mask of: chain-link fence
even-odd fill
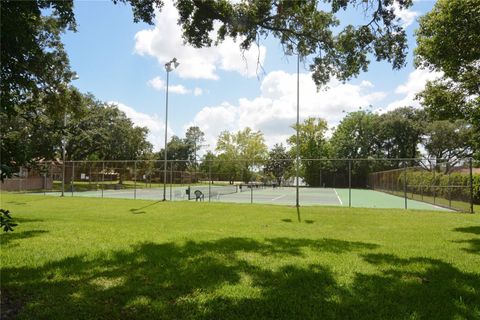
[[[471,159],[448,161],[425,159],[370,159],[303,159],[299,161],[299,178],[296,177],[296,161],[291,159],[259,160],[235,160],[215,159],[194,163],[190,161],[170,160],[166,162],[160,160],[112,161],[88,161],[42,162],[21,170],[13,177],[0,186],[5,190],[46,194],[53,195],[162,200],[281,204],[294,206],[298,204],[303,206],[310,205],[416,209],[438,210],[447,209],[466,212],[474,212],[474,204],[480,204],[480,170],[473,168]]]

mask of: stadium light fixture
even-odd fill
[[[166,63],[165,64],[165,69],[167,73],[166,94],[166,102],[165,125],[165,134],[164,157],[164,181],[163,196],[163,200],[161,201],[166,201],[166,190],[167,168],[167,138],[168,116],[168,105],[169,83],[169,73],[178,67],[180,63],[179,63],[175,57],[170,61]]]

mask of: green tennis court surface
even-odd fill
[[[349,189],[329,188],[300,188],[300,206],[320,205],[329,206],[347,206],[373,208],[404,208],[406,203],[404,198],[373,190],[357,189],[352,189],[349,196]],[[191,201],[195,201],[194,191],[199,190],[203,195],[203,201],[218,202],[295,205],[296,199],[296,192],[294,187],[266,188],[245,188],[241,190],[236,186],[191,186]],[[66,192],[66,196],[98,197],[109,198],[159,200],[163,199],[163,188],[139,188],[141,189],[105,190]],[[188,186],[166,188],[166,199],[173,201],[189,201],[187,193]],[[433,210],[447,210],[447,209],[426,203],[408,199],[406,207],[410,209]],[[49,195],[60,196],[59,192],[45,193]]]

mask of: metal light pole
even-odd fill
[[[164,156],[164,180],[163,197],[163,201],[166,201],[166,191],[167,169],[167,138],[168,116],[168,103],[169,81],[169,73],[178,67],[179,63],[178,63],[176,58],[173,58],[173,59],[165,64],[165,69],[167,73],[166,94],[166,103],[165,124],[165,135]]]

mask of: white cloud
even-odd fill
[[[184,87],[183,85],[169,85],[169,92],[172,93],[179,94],[183,95],[192,93],[196,96],[201,95],[203,91],[199,88],[195,88],[193,91]],[[158,76],[148,81],[147,84],[156,90],[160,91],[164,91],[166,88],[166,83]]]
[[[405,9],[405,8],[401,9],[398,3],[394,2],[392,6],[394,8],[395,14],[399,17],[403,24],[403,28],[406,28],[411,25],[420,14],[419,12],[413,11],[409,9]]]
[[[218,106],[211,106],[205,107],[195,115],[193,122],[189,123],[185,127],[195,124],[199,126],[206,135],[207,142],[213,151],[219,133],[224,130],[234,131],[249,127],[255,130],[260,130],[264,133],[266,141],[269,146],[280,142],[285,143],[286,138],[295,133],[291,127],[296,122],[296,74],[290,74],[283,71],[275,71],[266,75],[261,84],[261,95],[252,99],[243,98],[235,105],[226,102]],[[302,73],[300,77],[300,116],[301,120],[311,116],[325,118],[331,126],[338,123],[344,115],[343,111],[348,112],[356,110],[360,107],[366,107],[377,101],[382,100],[386,94],[382,92],[369,92],[373,84],[365,82],[359,85],[345,84],[333,79],[328,85],[329,89],[318,91],[309,73]]]
[[[406,82],[400,85],[395,89],[395,93],[399,95],[403,95],[403,97],[392,102],[388,104],[384,112],[390,111],[400,107],[410,106],[415,107],[420,107],[419,101],[415,99],[416,94],[423,90],[427,82],[434,80],[442,76],[442,73],[429,71],[424,69],[416,69],[410,73]]]
[[[164,136],[165,124],[164,120],[159,118],[157,114],[151,115],[136,111],[135,109],[122,103],[114,101],[109,101],[108,103],[116,105],[119,109],[125,113],[128,118],[130,118],[135,125],[141,127],[147,127],[149,131],[147,138],[150,143],[152,143],[154,151],[159,151],[164,145]],[[172,136],[174,134],[169,125],[168,130],[168,136]]]
[[[179,16],[177,9],[173,6],[172,1],[166,1],[161,13],[157,13],[155,27],[151,29],[145,29],[138,32],[135,36],[135,53],[155,57],[162,66],[173,57],[176,57],[180,63],[179,67],[175,70],[182,78],[205,79],[218,79],[217,69],[237,72],[247,77],[253,77],[257,75],[257,59],[260,64],[264,62],[266,51],[266,47],[254,45],[242,54],[238,44],[229,38],[216,47],[204,48],[197,49],[189,45],[184,44],[182,37],[182,31],[180,27],[177,23]]]

